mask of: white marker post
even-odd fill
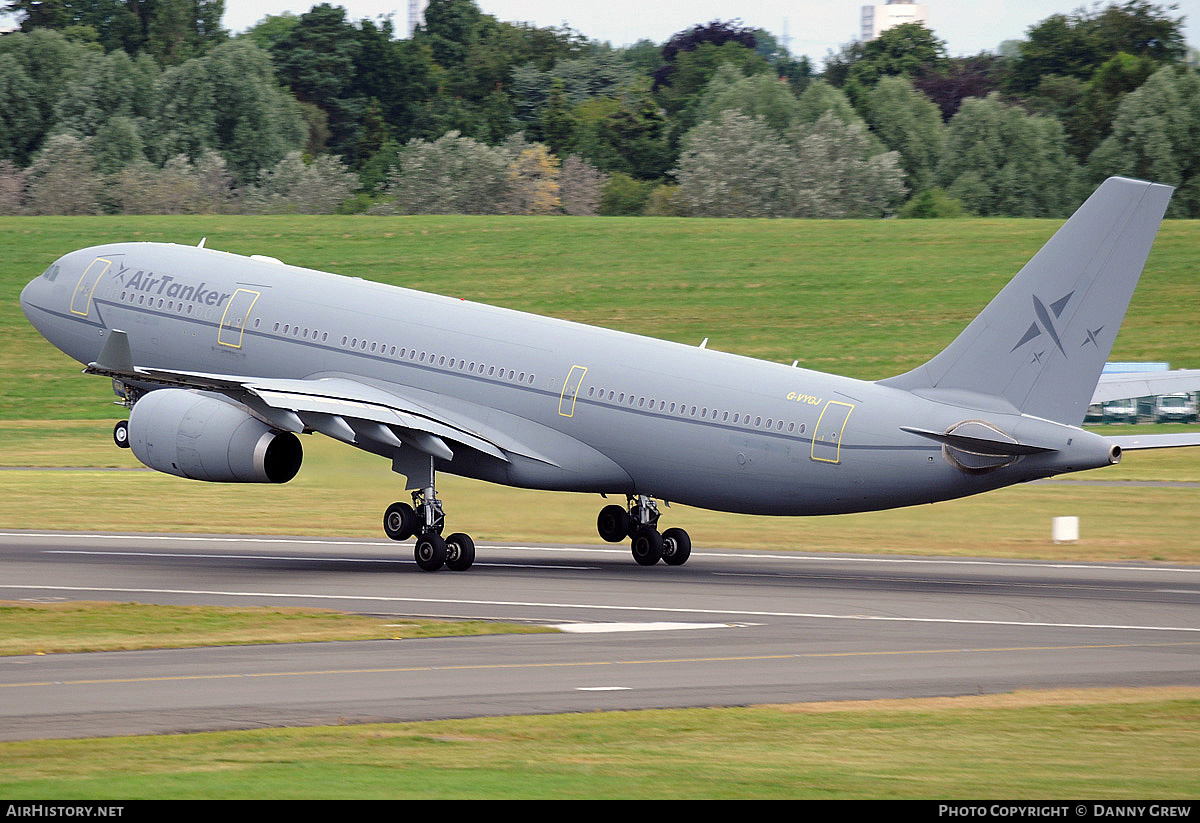
[[[1052,518],[1052,536],[1054,543],[1073,542],[1077,542],[1079,538],[1079,518],[1076,516],[1062,516]]]

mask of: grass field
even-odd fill
[[[1036,692],[961,698],[562,715],[145,737],[0,743],[0,794],[8,799],[263,798],[717,799],[864,798],[1089,799],[1194,800],[1200,793],[1200,689],[1164,689]]]
[[[50,602],[0,601],[0,656],[228,645],[251,645],[323,641],[386,640],[507,633],[537,633],[553,631],[543,627],[480,621],[441,621],[399,620],[313,609],[256,607],[250,608],[177,606],[78,601]]]

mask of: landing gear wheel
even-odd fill
[[[597,521],[597,530],[602,539],[608,542],[620,542],[631,536],[630,529],[630,518],[628,512],[622,507],[618,505],[610,505],[603,508],[599,514]]]
[[[417,518],[413,508],[405,502],[397,502],[388,507],[384,516],[384,527],[385,533],[389,538],[399,541],[406,540],[415,533],[417,525]]]
[[[113,430],[113,437],[114,441],[118,447],[126,449],[130,448],[128,429],[128,421],[123,420],[116,423]]]
[[[634,559],[639,565],[648,566],[655,565],[663,556],[663,537],[657,530],[649,526],[644,526],[639,528],[633,538],[631,546]]]
[[[417,539],[414,550],[414,557],[417,564],[423,571],[437,571],[446,563],[447,555],[447,549],[446,542],[437,534],[431,532],[422,535]]]
[[[464,533],[454,533],[445,539],[446,549],[445,565],[452,571],[465,571],[473,565],[475,558],[475,547],[472,539]]]
[[[690,537],[686,531],[680,528],[669,528],[661,534],[663,543],[662,556],[663,561],[669,565],[678,566],[687,562],[691,552],[691,546]]]

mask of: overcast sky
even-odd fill
[[[503,21],[532,23],[540,27],[568,25],[589,38],[622,46],[643,38],[662,43],[673,34],[701,22],[739,19],[747,26],[762,28],[782,38],[786,26],[793,55],[807,54],[819,69],[827,52],[835,51],[858,35],[863,0],[636,0],[475,0],[482,10]],[[1003,40],[1022,38],[1030,26],[1054,13],[1068,13],[1082,6],[1092,6],[1092,0],[926,0],[932,31],[947,44],[951,56],[973,55],[982,51],[994,51]],[[235,0],[226,3],[225,26],[235,33],[243,30],[268,14],[277,14],[285,10],[303,14],[315,3],[290,0]],[[397,32],[406,32],[407,0],[332,0],[347,9],[352,20],[394,13]],[[1200,20],[1200,0],[1178,0],[1178,9],[1171,16],[1184,16],[1188,43],[1197,45]]]

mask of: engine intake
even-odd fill
[[[185,478],[217,482],[285,483],[295,476],[302,462],[302,446],[294,434],[273,429],[221,395],[205,392],[176,389],[161,389],[147,393],[134,404],[129,417],[128,430],[131,449],[142,463],[153,469]]]

